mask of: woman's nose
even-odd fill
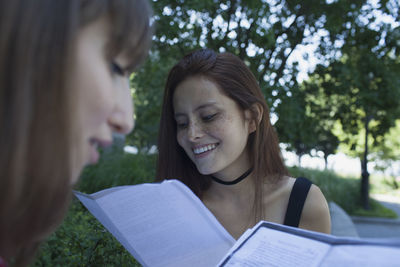
[[[193,122],[189,124],[188,129],[188,137],[190,141],[195,141],[199,139],[203,136],[203,131],[201,127],[195,122]]]
[[[127,134],[131,132],[133,130],[134,126],[133,112],[114,112],[112,116],[110,117],[109,124],[112,129],[112,131],[118,133],[123,134]]]

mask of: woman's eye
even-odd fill
[[[179,129],[183,129],[187,127],[187,124],[185,123],[178,123],[177,121],[177,128]]]
[[[122,67],[118,64],[114,62],[112,62],[111,65],[111,71],[116,74],[119,75],[124,76],[125,74],[125,73]]]
[[[217,114],[212,114],[210,115],[204,116],[203,115],[202,120],[206,122],[213,120],[214,118]]]

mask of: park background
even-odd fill
[[[91,193],[113,186],[151,182],[155,176],[157,134],[164,86],[169,69],[187,53],[200,48],[210,48],[220,52],[230,52],[240,57],[251,69],[258,81],[271,111],[271,119],[279,136],[285,160],[293,176],[306,176],[319,186],[329,201],[334,201],[351,215],[376,216],[393,218],[397,215],[380,205],[370,195],[374,193],[389,194],[400,198],[400,137],[400,3],[396,0],[226,0],[222,1],[210,0],[194,1],[152,0],[154,33],[153,42],[149,57],[139,70],[131,76],[131,89],[136,111],[136,126],[134,131],[123,139],[118,138],[115,146],[102,152],[102,158],[97,165],[86,168],[76,189],[87,193]],[[37,259],[31,266],[136,266],[136,262],[124,249],[86,210],[78,201],[74,200],[65,221],[41,248]]]

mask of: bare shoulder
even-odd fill
[[[264,184],[264,192],[267,194],[272,194],[277,192],[280,194],[290,194],[291,190],[296,179],[292,177],[286,176],[282,176],[279,180],[275,182],[269,183]]]
[[[329,209],[327,202],[324,196],[319,187],[313,184],[311,187],[304,205],[299,225],[300,228],[306,229],[314,231],[326,233],[330,234],[331,225]]]
[[[264,220],[282,224],[284,221],[285,216],[288,204],[289,198],[295,179],[291,177],[285,176],[278,181],[273,183],[265,184],[263,193],[264,193],[263,197],[264,213]]]

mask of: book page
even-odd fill
[[[227,256],[226,260],[223,260],[220,266],[245,266],[249,267],[254,266],[290,266],[303,267],[318,266],[329,250],[330,249],[330,245],[326,243],[295,235],[266,227],[253,227],[254,231],[248,239],[240,245],[235,244],[236,249]]]
[[[248,267],[255,266],[322,266],[326,267],[347,266],[365,267],[368,266],[399,266],[400,258],[400,239],[396,238],[388,239],[368,239],[337,237],[330,235],[287,226],[269,222],[261,221],[258,224],[244,234],[221,261],[219,266],[244,266]]]
[[[351,266],[357,267],[374,266],[400,266],[400,247],[392,246],[383,246],[363,244],[357,245],[339,245],[333,246],[329,254],[324,260],[321,266],[327,267],[346,266],[351,262]]]
[[[143,266],[215,266],[226,253],[235,241],[197,197],[184,185],[180,182],[175,180],[169,180],[159,184],[145,184],[113,188],[93,194],[88,197],[78,193],[77,196],[89,210],[121,243]]]

